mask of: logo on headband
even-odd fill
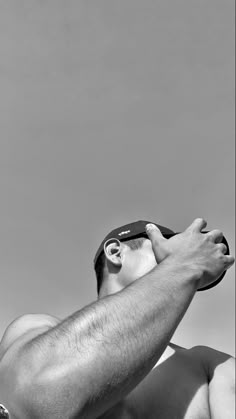
[[[126,230],[128,231],[123,231],[120,233],[117,234],[120,236],[122,236],[127,234],[131,232],[130,230]]]

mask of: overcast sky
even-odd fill
[[[208,222],[208,229],[222,228],[234,255],[234,4],[231,0],[185,1],[122,0],[78,1],[9,0],[0,2],[0,188],[1,197],[0,218],[0,275],[1,293],[0,316],[0,335],[14,318],[26,312],[50,313],[62,318],[96,299],[96,284],[92,261],[100,241],[114,227],[140,219],[154,221],[177,231],[183,230],[197,217],[204,217]],[[212,290],[197,294],[173,338],[174,343],[188,347],[198,344],[204,344],[234,354],[234,268],[231,268],[220,285]]]

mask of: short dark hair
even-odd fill
[[[95,269],[96,276],[97,280],[97,293],[99,294],[101,286],[102,286],[104,270],[106,258],[104,252],[102,252],[99,257],[97,261],[94,269]],[[125,240],[125,244],[132,250],[136,250],[140,248],[141,248],[143,243],[146,238],[144,237],[139,237],[134,239],[126,241]]]

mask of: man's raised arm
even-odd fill
[[[18,353],[16,363],[16,385],[11,396],[21,404],[22,419],[35,418],[45,419],[96,418],[128,394],[149,372],[162,354],[188,307],[201,280],[206,283],[219,276],[234,263],[234,257],[224,255],[224,245],[215,242],[213,235],[200,233],[206,224],[202,219],[196,219],[184,233],[179,234],[179,241],[175,239],[175,243],[166,258],[156,268],[118,293],[108,296],[84,308],[48,330],[29,340]],[[148,233],[155,255],[160,247],[160,232],[153,228]]]

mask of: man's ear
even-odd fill
[[[121,242],[117,239],[113,238],[111,238],[104,243],[104,253],[108,261],[117,267],[121,267],[122,265],[122,246]]]

